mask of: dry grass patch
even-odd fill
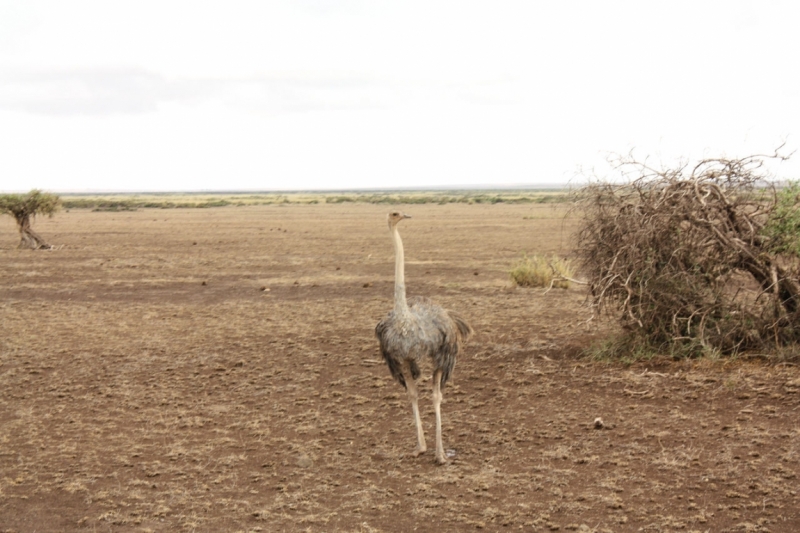
[[[535,254],[531,256],[526,254],[515,263],[510,272],[511,279],[515,285],[525,287],[553,287],[565,289],[569,288],[571,281],[575,274],[575,270],[570,260],[565,258],[561,258],[553,254],[549,256]]]

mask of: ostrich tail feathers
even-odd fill
[[[443,336],[443,342],[437,353],[433,354],[433,357],[436,367],[442,370],[442,379],[441,384],[443,388],[445,384],[449,379],[455,365],[457,356],[461,349],[462,345],[474,332],[471,326],[460,315],[446,310],[446,315],[450,319],[450,323],[448,327],[442,330]]]
[[[460,316],[450,311],[448,314],[455,324],[459,334],[460,338],[464,341],[468,340],[471,335],[475,334],[473,328]]]

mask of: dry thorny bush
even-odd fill
[[[584,215],[578,237],[577,252],[583,269],[589,279],[592,302],[598,309],[619,311],[622,325],[653,344],[681,350],[712,349],[725,353],[794,343],[800,340],[800,253],[797,246],[800,230],[798,186],[780,189],[767,178],[764,165],[768,159],[787,159],[777,151],[772,155],[756,155],[738,159],[704,159],[693,166],[683,165],[673,169],[657,170],[631,157],[620,158],[613,163],[626,183],[594,182],[579,192]]]

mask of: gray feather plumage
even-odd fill
[[[414,298],[409,301],[408,311],[392,311],[378,323],[375,331],[380,344],[381,353],[389,368],[391,375],[405,387],[406,383],[402,373],[403,362],[407,360],[414,380],[419,377],[419,362],[426,357],[431,357],[435,369],[442,369],[442,387],[447,382],[453,370],[460,347],[474,331],[459,315],[448,311],[425,298]]]

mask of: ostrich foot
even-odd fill
[[[423,446],[421,447],[418,446],[413,455],[415,456],[413,457],[418,457],[423,454],[427,451],[427,448]]]
[[[436,464],[443,465],[449,463],[449,459],[456,456],[456,451],[453,449],[449,449],[443,452],[436,452]]]

